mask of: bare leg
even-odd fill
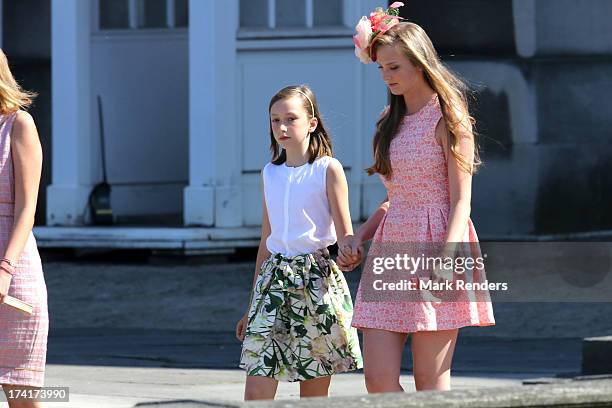
[[[7,399],[9,408],[43,408],[43,403],[29,399],[9,399],[10,391],[14,392],[25,390],[35,390],[39,388],[33,387],[23,386],[9,385],[3,384],[2,387]]]
[[[278,385],[278,381],[272,378],[260,376],[247,376],[245,387],[245,396],[244,394],[245,401],[252,400],[263,400],[274,399]]]
[[[331,376],[327,376],[325,377],[321,377],[309,380],[300,381],[300,398],[311,397],[325,397],[329,396],[329,389],[331,381]]]
[[[451,386],[451,364],[458,333],[458,328],[453,330],[435,331],[413,333],[412,338],[413,369],[416,387],[417,391],[428,390],[450,390]]]
[[[374,329],[363,329],[364,365],[364,370],[366,386],[369,393],[398,392],[404,391],[399,382],[401,365],[401,358],[407,337],[407,333],[401,333],[384,330]]]

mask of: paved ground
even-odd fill
[[[234,324],[246,308],[252,275],[253,261],[243,259],[239,262],[210,258],[186,262],[176,258],[136,258],[98,257],[93,261],[84,258],[58,261],[57,256],[46,254],[45,268],[51,317],[47,380],[48,386],[70,386],[71,404],[52,403],[49,407],[130,407],[139,402],[176,399],[242,400],[244,373],[236,368],[241,347],[232,334]],[[454,388],[461,388],[515,385],[528,378],[576,374],[580,371],[581,337],[612,334],[612,303],[501,303],[495,305],[496,327],[462,329],[454,361]],[[336,376],[331,387],[334,395],[366,394],[361,373]],[[413,390],[410,354],[407,350],[403,364],[402,382],[407,390]],[[296,384],[281,384],[278,398],[296,398],[298,390]],[[354,291],[360,275],[355,273],[346,275]]]
[[[70,382],[72,391],[70,403],[48,403],[50,408],[76,407],[81,408],[125,408],[132,407],[138,403],[184,400],[227,401],[242,401],[244,379],[241,372],[226,370],[188,370],[161,368],[137,369],[72,366],[50,366],[49,371],[49,383],[54,381],[54,372],[62,371],[60,375],[62,383]],[[518,374],[498,375],[483,377],[458,374],[454,379],[454,389],[460,389],[520,385],[522,378],[529,377],[529,374]],[[331,396],[348,396],[367,395],[361,374],[344,374],[334,377],[331,389]],[[298,385],[293,384],[280,384],[276,399],[295,399],[299,397]],[[414,389],[414,384],[410,375],[402,375],[401,382],[406,390]]]
[[[53,328],[90,328],[94,327],[221,331],[231,331],[246,308],[253,274],[253,261],[227,262],[215,262],[214,258],[202,263],[193,265],[177,262],[177,258],[158,258],[151,264],[144,258],[126,262],[49,262],[44,265],[49,294],[49,304]],[[529,303],[519,302],[496,303],[494,308],[497,325],[493,327],[465,329],[463,335],[512,338],[570,338],[604,335],[612,333],[612,289],[609,289],[609,303],[577,302],[568,303],[552,302]],[[566,288],[556,283],[554,273],[546,273],[546,266],[531,265],[529,270],[505,270],[504,275],[521,276],[525,291],[547,291],[551,299],[567,299]],[[352,293],[356,292],[359,280],[359,271],[346,274]],[[606,279],[612,288],[612,273]]]
[[[129,407],[138,402],[158,401],[178,399],[222,400],[241,401],[245,374],[240,370],[234,369],[241,348],[231,333],[164,330],[114,329],[67,329],[54,332],[49,350],[49,366],[47,381],[49,386],[69,386],[71,390],[71,404],[53,404],[53,407]],[[459,342],[454,363],[453,388],[467,388],[520,385],[522,380],[559,375],[576,375],[580,369],[581,339],[529,339],[515,340],[481,337],[462,337]],[[336,396],[366,394],[362,373],[335,376],[331,393]],[[410,353],[406,351],[403,367],[402,383],[407,391],[415,390],[409,370],[411,366]],[[279,398],[298,398],[298,386],[294,384],[282,384],[279,390]]]

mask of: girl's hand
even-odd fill
[[[452,268],[441,267],[441,265],[435,265],[435,266],[432,272],[432,280],[437,283],[443,284],[453,282],[454,276],[454,272]],[[456,243],[451,243],[445,245],[441,252],[438,256],[438,258],[444,260],[448,258],[452,259],[456,259]]]
[[[346,272],[354,269],[362,262],[363,254],[363,248],[361,240],[352,234],[344,238],[339,244],[339,248],[337,262],[338,266],[341,270]]]
[[[436,265],[432,272],[432,280],[437,283],[442,284],[453,282],[453,273],[452,269],[444,268]]]
[[[245,314],[237,323],[236,328],[235,335],[236,333],[236,337],[240,342],[244,341],[246,329],[247,327],[248,318],[248,314]]]
[[[0,270],[0,304],[3,303],[5,298],[8,294],[9,289],[12,278],[12,275],[2,270]]]

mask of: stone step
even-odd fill
[[[612,374],[612,336],[605,336],[601,337],[592,337],[583,339],[582,352],[582,374],[589,375]]]

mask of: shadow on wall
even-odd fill
[[[509,160],[512,156],[512,139],[510,123],[510,116],[508,96],[505,92],[497,93],[485,89],[474,94],[474,100],[471,106],[472,114],[476,120],[476,131],[478,135],[478,142],[483,161],[494,160]]]
[[[35,225],[45,225],[46,203],[46,189],[51,181],[51,37],[51,0],[45,0],[3,1],[2,12],[2,47],[7,56],[12,71],[17,81],[24,89],[36,92],[38,95],[29,111],[35,120],[43,150],[43,166],[39,192]]]

